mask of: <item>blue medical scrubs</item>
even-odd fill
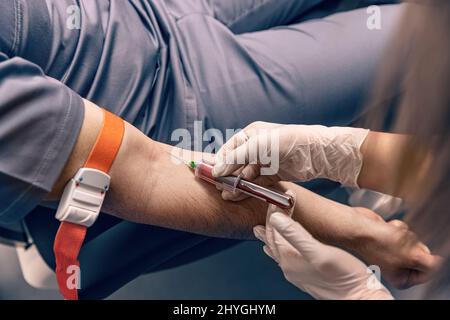
[[[367,26],[368,13],[363,9],[340,12],[355,7],[347,1],[303,0],[0,0],[0,222],[7,222],[35,216],[50,218],[54,211],[38,207],[44,197],[52,188],[71,153],[83,121],[82,97],[108,109],[134,125],[150,137],[162,142],[171,143],[171,132],[179,127],[193,131],[194,121],[201,121],[203,129],[216,128],[221,130],[242,128],[254,121],[334,125],[350,125],[361,115],[364,98],[402,10],[398,5],[381,6],[382,30],[370,30]],[[105,222],[101,230],[91,232],[100,235],[109,228],[121,228],[115,238],[141,232],[152,239],[128,263],[134,263],[144,255],[151,260],[145,271],[153,270],[161,263],[204,241],[203,237],[123,222]],[[95,260],[95,246],[91,244],[94,254],[90,256],[87,248],[81,255],[82,266]],[[93,271],[82,279],[86,288],[98,281]],[[112,250],[129,250],[129,246],[115,248],[104,238],[104,244]],[[42,253],[52,265],[51,249]],[[42,232],[48,234],[47,246],[54,234],[43,227]],[[363,4],[381,3],[386,1],[362,1]],[[145,270],[141,268],[133,272],[134,277]],[[180,244],[173,245],[180,237],[185,240]],[[101,266],[106,259],[94,262]],[[314,15],[324,10],[325,14]]]

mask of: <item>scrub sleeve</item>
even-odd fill
[[[45,25],[45,20],[34,15],[35,20],[31,21],[27,4],[33,3],[33,1],[26,2],[9,0],[1,0],[0,5],[2,16],[0,23],[0,101],[0,221],[6,223],[19,220],[37,206],[52,188],[65,165],[76,142],[84,117],[83,101],[78,95],[61,83],[45,75],[42,69],[36,64],[17,56],[24,52],[33,51],[33,46],[46,45],[38,39],[32,37],[39,32],[31,33],[26,32],[31,25],[38,30]]]

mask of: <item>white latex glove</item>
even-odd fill
[[[265,253],[277,262],[281,268],[287,280],[302,290],[308,293],[317,299],[348,299],[352,300],[361,299],[393,299],[392,295],[378,280],[362,261],[341,249],[323,244],[315,239],[298,223],[274,206],[270,206],[268,210],[266,228],[259,226],[255,227],[255,236],[266,244],[264,248]]]
[[[213,174],[218,177],[234,174],[241,174],[243,178],[264,185],[269,185],[279,181],[307,181],[318,178],[326,178],[351,187],[358,187],[357,180],[362,167],[363,159],[360,149],[370,130],[346,127],[327,127],[315,125],[283,125],[260,122],[255,122],[231,138],[219,151],[216,156]],[[279,171],[270,173],[260,171],[261,169],[270,166],[274,167],[273,162],[269,165],[264,157],[269,158],[273,161],[277,161],[279,165]],[[224,191],[223,195],[225,200],[238,200],[239,195]],[[278,160],[274,156],[279,155]],[[274,146],[278,147],[273,150]]]

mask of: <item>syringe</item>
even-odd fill
[[[239,191],[252,197],[277,206],[283,209],[287,210],[292,208],[294,204],[292,197],[283,193],[260,186],[251,182],[235,176],[215,177],[212,174],[213,167],[211,164],[204,162],[197,163],[192,161],[189,165],[191,168],[195,170],[195,176],[201,179],[217,186],[225,190],[232,192]]]

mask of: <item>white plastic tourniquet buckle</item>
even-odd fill
[[[66,186],[55,216],[58,220],[88,227],[92,226],[97,219],[99,214],[105,197],[106,191],[108,191],[110,183],[110,176],[103,172],[95,169],[83,168],[77,172],[74,178],[72,178]]]

